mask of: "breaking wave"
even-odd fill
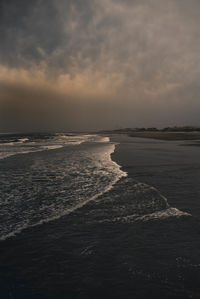
[[[95,219],[99,221],[112,222],[120,221],[121,222],[133,222],[155,220],[159,220],[168,218],[173,217],[191,216],[190,214],[179,210],[170,206],[166,198],[155,188],[146,184],[138,182],[131,178],[127,177],[125,178],[121,178],[116,184],[112,190],[105,194],[96,202],[98,214],[95,215]]]
[[[120,166],[111,160],[111,154],[115,148],[115,144],[110,143],[110,139],[95,135],[77,136],[59,136],[54,137],[52,144],[48,139],[45,145],[41,145],[47,149],[54,149],[62,146],[62,151],[49,151],[48,155],[40,153],[35,153],[34,158],[30,155],[16,156],[17,161],[16,166],[14,158],[10,163],[8,158],[1,160],[0,177],[1,182],[0,189],[0,239],[4,240],[9,237],[13,236],[25,229],[54,220],[71,213],[97,198],[104,193],[109,191],[118,180],[127,174],[120,170]],[[67,140],[67,143],[61,144],[61,140]],[[80,146],[69,146],[69,144],[75,144]]]

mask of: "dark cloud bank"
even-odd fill
[[[200,2],[196,0],[147,0],[123,0],[75,0],[28,0],[0,0],[0,131],[31,130],[79,130],[124,127],[147,126],[185,125],[189,124],[200,125],[199,113],[200,103],[200,87],[199,83],[200,67],[200,21],[199,16]]]

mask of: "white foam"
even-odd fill
[[[58,149],[64,147],[61,145],[49,145],[47,146],[43,146],[41,150],[41,151],[44,150],[49,150]]]
[[[55,137],[51,139],[34,141],[29,142],[29,138],[19,138],[17,142],[9,142],[0,144],[0,159],[4,159],[14,155],[22,154],[26,154],[34,152],[38,152],[48,150],[52,150],[64,147],[65,146],[72,146],[79,145],[85,142],[109,142],[109,138],[99,137],[101,136],[95,135],[87,135],[89,134],[81,135],[69,135],[61,134],[57,133]]]
[[[28,138],[19,138],[18,141],[19,143],[23,143],[28,141],[30,139]]]
[[[192,215],[186,212],[180,211],[179,209],[171,207],[169,207],[169,208],[149,214],[139,217],[136,218],[136,220],[145,221],[161,219],[165,219],[170,217],[174,217],[179,218],[183,216],[192,216]]]
[[[141,216],[137,214],[134,214],[123,217],[118,217],[113,220],[116,221],[123,222],[127,223],[138,222],[138,221],[145,222],[152,220],[162,220],[173,217],[177,218],[184,217],[192,217],[192,215],[186,212],[180,211],[179,209],[171,207],[169,207],[169,208],[151,213],[150,214],[146,214]]]
[[[54,209],[54,205],[52,202],[52,207],[48,206],[52,211],[52,215],[49,217],[40,219],[37,223],[30,224],[30,222],[29,221],[25,221],[20,224],[16,229],[11,232],[6,233],[1,237],[0,238],[2,241],[8,238],[13,237],[18,234],[22,231],[28,228],[33,227],[47,223],[60,218],[62,217],[70,214],[81,208],[91,201],[92,201],[98,198],[98,197],[112,189],[113,187],[120,178],[123,177],[127,176],[127,173],[123,172],[120,168],[120,167],[116,162],[112,161],[111,156],[115,149],[115,144],[110,144],[107,151],[101,152],[100,154],[101,160],[95,159],[94,161],[101,164],[103,160],[106,166],[109,163],[108,167],[112,167],[112,172],[115,173],[114,177],[110,183],[101,191],[85,200],[78,203],[66,209],[61,209],[57,211]],[[46,208],[46,207],[42,208],[41,206],[41,212],[43,208],[44,212]]]

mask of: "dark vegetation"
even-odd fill
[[[110,134],[126,134],[131,137],[149,138],[165,140],[199,140],[200,138],[200,127],[196,126],[186,126],[180,127],[174,126],[176,127],[167,127],[162,129],[158,129],[153,127],[149,128],[129,128],[119,129],[108,131],[101,131],[101,133]]]

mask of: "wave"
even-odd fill
[[[188,213],[181,211],[178,209],[170,206],[166,198],[155,188],[144,183],[140,183],[129,177],[126,177],[119,180],[112,190],[103,196],[96,204],[98,207],[98,214],[100,215],[95,215],[95,219],[101,222],[124,222],[128,223],[142,221],[159,220],[163,220],[172,217],[180,218],[181,216],[187,217],[192,215]]]
[[[19,138],[18,141],[20,143],[24,143],[29,141],[29,138]]]
[[[132,178],[128,177],[127,173],[123,172],[118,164],[111,159],[111,154],[114,152],[116,144],[110,142],[109,138],[104,139],[104,137],[87,135],[84,139],[83,135],[81,140],[85,140],[86,144],[75,148],[66,146],[66,150],[59,152],[59,155],[51,155],[51,158],[43,156],[42,160],[36,159],[30,169],[26,167],[18,170],[21,172],[11,169],[11,173],[6,176],[6,172],[0,172],[2,184],[4,183],[0,189],[0,195],[2,195],[2,202],[0,202],[2,233],[0,240],[4,240],[17,234],[26,229],[47,223],[75,212],[80,213],[86,213],[81,208],[87,205],[87,221],[92,222],[118,222],[133,223],[148,221],[163,220],[172,217],[187,217],[192,215],[170,206],[166,198],[155,188],[146,184],[138,182]],[[62,145],[54,140],[54,144],[48,144],[44,150],[53,149]],[[20,186],[14,189],[13,194],[10,185]],[[56,136],[57,141],[64,137]]]
[[[25,137],[25,136],[21,137],[13,135],[9,136],[3,136],[3,138],[0,142],[0,159],[4,159],[14,155],[22,154],[26,154],[30,153],[43,151],[48,150],[53,150],[61,148],[67,146],[72,146],[79,145],[85,142],[100,142],[105,143],[103,142],[109,143],[109,137],[102,137],[98,135],[94,135],[82,134],[77,135],[61,133],[57,133],[54,135],[42,135],[44,134],[38,135],[38,134]]]
[[[40,206],[38,208],[38,200],[35,208],[34,196],[38,197],[37,193],[28,196],[30,197],[29,204],[26,203],[27,198],[21,199],[20,195],[15,197],[14,201],[6,202],[11,214],[13,210],[13,216],[11,215],[11,224],[8,224],[8,229],[4,229],[4,233],[0,238],[1,241],[14,236],[26,229],[47,223],[72,213],[81,208],[90,202],[94,201],[105,193],[110,191],[120,178],[125,177],[127,174],[121,170],[119,165],[110,158],[115,149],[115,144],[108,142],[110,143],[100,145],[102,140],[99,136],[100,144],[95,145],[94,149],[90,146],[85,148],[85,152],[79,151],[77,148],[77,154],[78,162],[73,158],[69,151],[69,159],[71,158],[72,168],[69,167],[70,159],[68,162],[68,170],[63,162],[59,158],[62,168],[60,170],[60,166],[51,161],[48,161],[47,170],[49,175],[51,163],[56,176],[58,176],[62,173],[64,180],[68,183],[62,187],[63,182],[57,182],[53,180],[49,188],[49,177],[37,177],[38,190],[40,184],[47,184],[47,187],[41,188],[45,190],[49,189],[49,194],[46,195],[51,198],[57,188],[65,188],[60,190],[60,196],[49,201],[39,202]],[[29,208],[26,210],[21,210],[21,220],[15,223],[13,221],[17,212],[16,211],[21,200],[21,207]],[[71,190],[71,184],[75,184],[74,180],[79,181],[78,188],[75,188],[75,192],[73,195],[73,187]],[[70,183],[73,172],[78,173]],[[36,171],[41,175],[43,171],[39,171],[36,164]],[[25,186],[22,188],[27,188],[22,176],[21,180]],[[84,171],[86,173],[86,177],[82,176]],[[83,165],[81,163],[82,158],[84,156]],[[6,215],[6,209],[2,214]],[[70,192],[65,193],[68,188]],[[85,188],[85,195],[82,194]],[[10,209],[9,205],[12,205],[12,209]],[[69,199],[72,196],[74,200]],[[68,151],[63,155],[67,155]],[[39,167],[41,167],[41,163],[40,161]],[[31,171],[35,171],[33,167]],[[66,170],[69,174],[65,174]],[[85,183],[81,180],[85,179]],[[66,177],[69,178],[69,183]],[[4,204],[1,208],[4,208]]]
[[[169,207],[169,208],[149,214],[145,215],[141,217],[136,218],[136,221],[147,221],[151,220],[164,219],[168,218],[173,217],[179,218],[184,216],[189,217],[187,216],[192,216],[192,215],[186,212],[184,212],[176,208]]]

